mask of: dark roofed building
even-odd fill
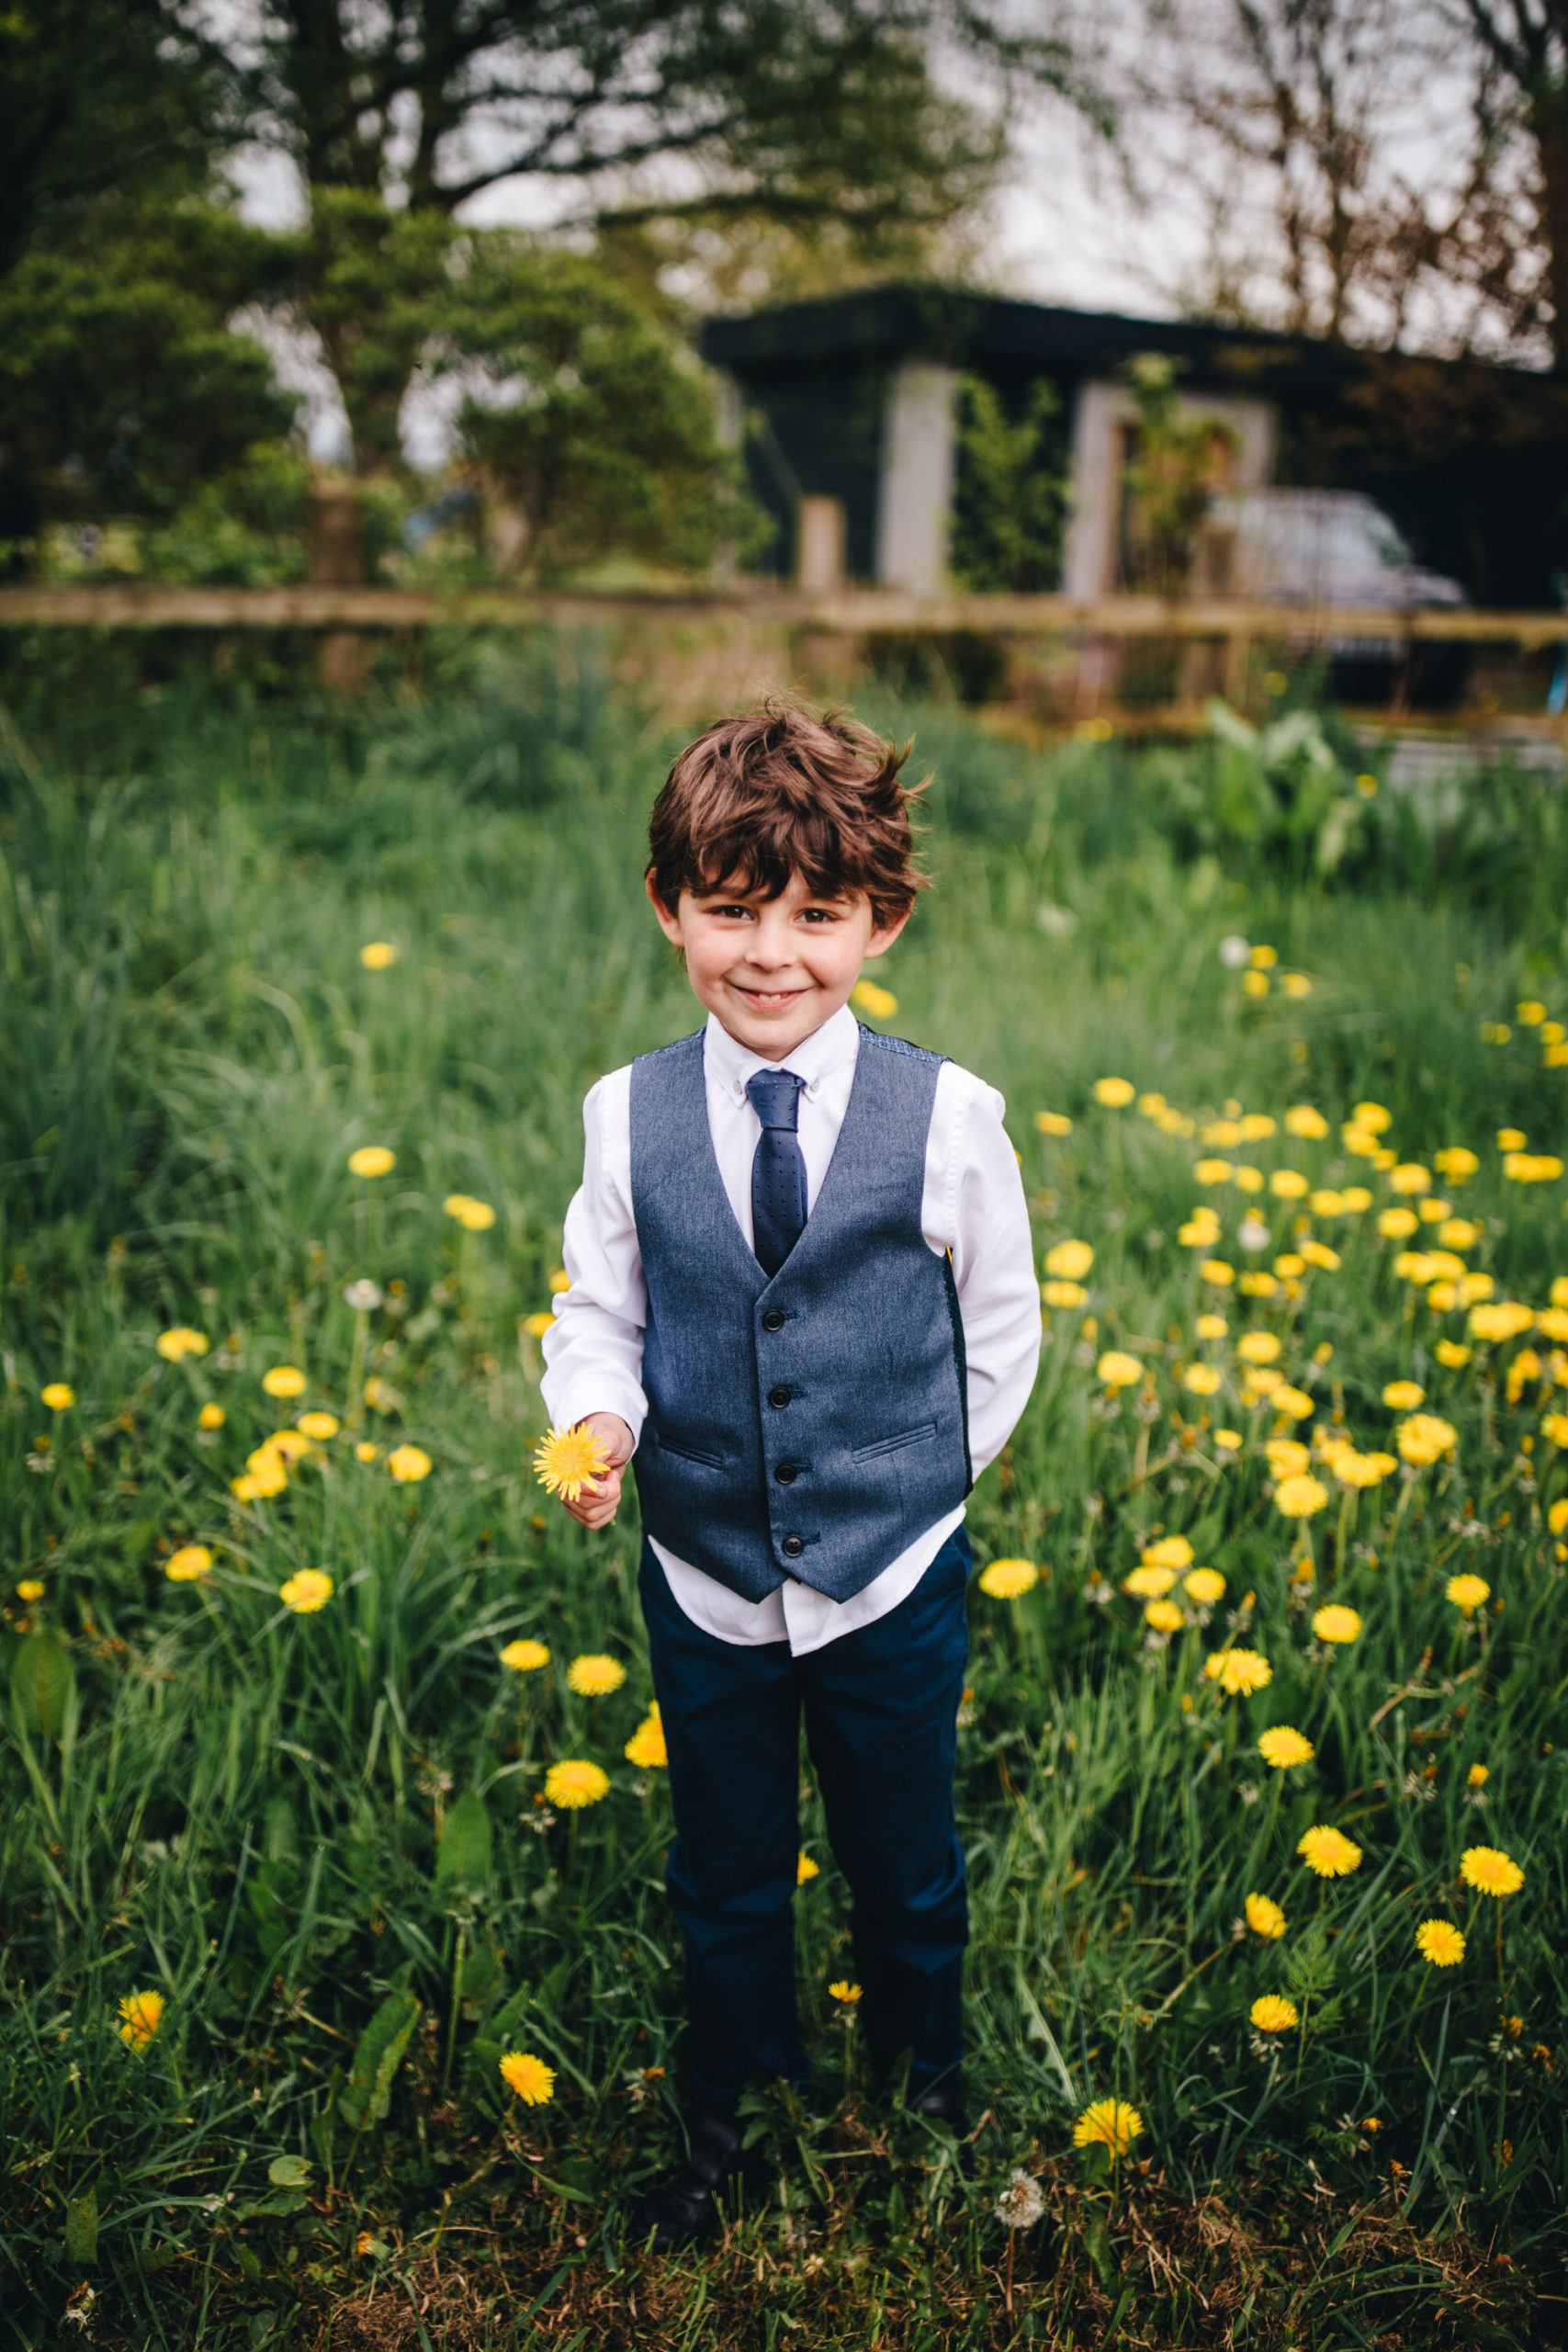
[[[778,525],[764,569],[793,570],[803,502],[832,502],[847,573],[854,581],[933,594],[945,583],[963,456],[955,419],[964,379],[981,378],[1011,416],[1021,413],[1032,388],[1045,379],[1059,397],[1068,511],[1057,584],[1073,595],[1101,595],[1117,588],[1122,466],[1135,413],[1125,370],[1142,354],[1161,354],[1176,365],[1184,402],[1225,418],[1235,435],[1235,486],[1241,491],[1275,483],[1364,490],[1395,518],[1425,564],[1462,580],[1477,603],[1539,606],[1556,601],[1554,575],[1568,569],[1568,396],[1560,381],[1515,369],[1367,353],[1307,338],[1239,328],[1082,312],[934,288],[890,286],[705,322],[702,354],[728,378],[752,490]]]

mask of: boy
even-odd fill
[[[631,2233],[665,2250],[705,2236],[741,2153],[737,2099],[748,2075],[806,2074],[795,2002],[792,1905],[797,1876],[798,1741],[802,1713],[835,1856],[848,1879],[867,2050],[882,2078],[907,2051],[910,2103],[964,2131],[960,2000],[967,1913],[953,1796],[955,1726],[966,1658],[964,1497],[1019,1419],[1035,1376],[1042,1323],[1027,1211],[998,1094],[942,1057],[860,1027],[847,1007],[864,959],[884,955],[905,927],[918,889],[900,752],[852,722],[776,704],[711,727],[677,760],[651,814],[647,895],[707,1015],[705,1029],[598,1081],[585,1101],[585,1178],[565,1220],[566,1290],[546,1343],[545,1402],[556,1425],[585,1421],[604,1440],[611,1466],[572,1508],[587,1528],[610,1522],[633,1454],[645,1537],[639,1582],[677,1820],[667,1885],[687,1952],[687,2158],[635,2208]]]

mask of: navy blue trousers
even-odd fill
[[[669,1901],[684,1935],[687,1972],[686,2075],[698,2097],[728,2112],[750,2074],[803,2077],[807,2064],[796,2010],[793,1905],[796,1887],[801,1722],[822,1797],[831,1847],[851,1889],[854,1972],[863,1992],[860,2013],[873,2065],[884,2070],[908,2050],[915,2091],[962,2057],[961,1987],[967,1924],[964,1860],[953,1811],[956,1723],[967,1656],[965,1591],[973,1555],[962,1527],[943,1545],[916,1589],[888,1615],[797,1659],[784,1642],[748,1647],[721,1643],[680,1611],[655,1555],[645,1542],[639,1585],[666,1743],[677,1834],[666,1870]]]

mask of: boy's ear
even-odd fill
[[[645,876],[645,890],[666,938],[673,945],[679,946],[682,943],[682,934],[678,918],[663,902],[659,895],[653,868],[649,867]]]
[[[886,953],[895,943],[906,926],[913,911],[910,906],[889,924],[874,927],[864,952],[866,958],[874,958]]]

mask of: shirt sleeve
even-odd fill
[[[1005,1104],[999,1093],[954,1064],[945,1062],[940,1074],[928,1147],[922,1212],[924,1235],[932,1248],[951,1251],[967,1358],[969,1440],[973,1473],[976,1478],[1002,1449],[1028,1402],[1034,1383],[1042,1342],[1042,1315],[1031,1227],[1017,1156],[1003,1125]]]
[[[554,1300],[554,1321],[542,1344],[547,1366],[540,1390],[554,1426],[567,1426],[597,1410],[615,1413],[627,1423],[636,1445],[648,1409],[641,1374],[648,1295],[631,1203],[629,1101],[631,1071],[626,1068],[599,1080],[584,1100],[584,1178],[565,1216],[563,1259],[570,1287]]]

